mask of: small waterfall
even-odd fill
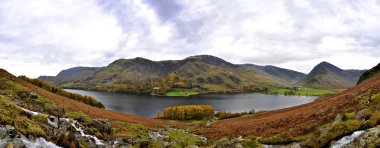
[[[73,119],[65,118],[61,118],[61,120],[64,120],[70,123],[71,123],[72,126],[79,132],[80,132],[81,136],[84,137],[88,137],[92,139],[96,142],[97,145],[104,145],[97,137],[90,135],[85,134],[80,123]],[[26,112],[27,112],[33,115],[41,115],[47,117],[49,117],[48,115],[37,112],[32,111],[21,107],[20,108]],[[54,127],[58,127],[59,126],[49,120],[49,118],[47,120],[48,124],[49,124]]]
[[[24,139],[22,140],[26,147],[29,148],[60,148],[60,147],[51,142],[47,141],[43,138],[37,138],[37,139],[32,141],[30,140]]]
[[[354,139],[362,135],[365,131],[357,131],[355,132],[350,135],[346,136],[335,142],[331,145],[331,148],[340,148],[348,145],[354,141]]]
[[[104,145],[97,137],[90,135],[85,134],[80,124],[80,122],[79,124],[76,120],[65,118],[61,118],[61,119],[66,121],[70,123],[71,123],[72,126],[79,132],[80,132],[81,136],[84,137],[88,137],[94,139],[94,141],[95,141],[97,145]]]

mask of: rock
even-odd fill
[[[16,138],[17,136],[18,135],[16,130],[15,127],[14,127],[10,125],[6,125],[5,127],[7,130],[7,135],[11,138]]]
[[[220,140],[216,143],[215,148],[242,148],[247,147],[246,141],[240,137],[239,138],[229,139],[230,138],[225,138],[221,140]]]
[[[375,147],[375,144],[379,141],[380,137],[380,126],[378,126],[374,128],[371,128],[367,130],[361,135],[353,140],[353,142],[348,145],[346,146],[350,148],[363,147]]]
[[[189,148],[200,148],[198,146],[194,145],[190,145]]]
[[[5,126],[1,125],[0,126],[0,139],[4,139],[7,134],[7,130]]]
[[[25,148],[25,144],[23,142],[20,138],[17,138],[9,141],[8,142],[5,147],[8,148]]]
[[[341,114],[338,114],[332,123],[332,125],[334,125],[341,121],[342,121],[343,117]]]
[[[365,109],[361,109],[363,110],[358,111],[355,116],[354,118],[358,118],[356,119],[360,118],[365,111]]]
[[[140,148],[149,148],[151,144],[151,142],[149,141],[142,141],[140,144]]]
[[[91,120],[90,122],[90,126],[94,126],[95,127],[101,132],[108,133],[106,134],[111,134],[112,132],[112,124],[107,120],[93,119],[95,120]]]
[[[118,138],[114,140],[111,145],[113,146],[111,147],[129,147],[136,144],[137,143],[131,142],[129,138]]]
[[[167,148],[176,147],[176,146],[175,142],[166,142],[160,147],[163,148]]]
[[[150,139],[152,139],[152,141],[168,141],[169,139],[170,138],[163,133],[164,132],[156,131],[150,131],[149,134]]]
[[[53,116],[49,116],[47,119],[48,123],[52,126],[56,128],[58,128],[59,122],[58,118],[57,118]]]
[[[36,93],[32,92],[28,95],[30,95],[30,98],[35,99],[39,98],[38,97],[38,95]]]
[[[68,131],[66,132],[60,136],[57,142],[58,145],[64,147],[79,147],[78,137],[76,137],[75,133]]]
[[[292,143],[285,145],[267,145],[264,147],[269,148],[301,148],[302,147],[300,143],[294,142],[296,143]]]

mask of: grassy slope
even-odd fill
[[[298,90],[292,90],[283,88],[281,89],[275,89],[270,91],[270,93],[274,94],[289,95],[309,96],[322,96],[331,95],[336,93],[337,92],[329,89],[325,89],[309,88],[301,88]]]
[[[161,120],[155,119],[146,118],[132,115],[125,114],[117,112],[102,109],[90,106],[70,99],[50,92],[40,88],[34,85],[22,80],[18,80],[18,83],[43,96],[45,96],[57,102],[70,110],[77,112],[82,112],[94,118],[103,118],[112,120],[116,121],[120,121],[139,124],[142,124],[146,126],[155,128],[164,126],[165,125],[176,125],[181,123]]]
[[[380,104],[380,78],[380,74],[377,75],[361,84],[351,89],[341,92],[336,95],[316,100],[315,102],[310,103],[294,107],[272,111],[260,114],[254,116],[250,116],[233,119],[218,121],[209,127],[204,127],[197,130],[199,133],[203,134],[212,139],[219,139],[225,136],[233,137],[242,135],[243,136],[270,137],[277,136],[277,140],[281,141],[281,139],[285,141],[301,140],[297,137],[309,134],[313,135],[317,131],[319,130],[320,126],[332,122],[338,114],[347,113],[357,113],[360,109],[367,108],[366,112],[370,118],[369,123],[361,123],[358,127],[356,121],[346,123],[346,121],[338,124],[342,131],[338,129],[339,133],[334,133],[334,126],[329,129],[328,135],[322,136],[314,139],[326,142],[326,139],[332,139],[349,133],[361,126],[369,125],[373,126],[377,124],[380,120],[379,114],[376,110]],[[379,94],[375,101],[368,106],[362,105],[364,103],[368,101],[366,99],[373,97],[374,94]],[[366,116],[360,116],[360,118],[366,118]],[[325,144],[321,142],[319,146]],[[307,135],[303,138],[309,138]],[[329,137],[324,139],[323,137]]]
[[[273,78],[262,73],[256,72],[240,67],[222,67],[208,64],[203,62],[199,60],[193,60],[195,61],[188,62],[175,70],[173,73],[177,75],[189,77],[195,84],[199,84],[203,87],[207,88],[211,91],[230,91],[236,89],[240,89],[246,85],[254,85],[258,87],[283,87],[287,85]],[[209,78],[214,78],[216,77],[221,78],[222,83],[200,83],[196,81],[199,78],[206,80]],[[234,82],[233,78],[237,78]]]
[[[316,74],[306,78],[303,82],[302,86],[307,87],[313,88],[328,89],[333,89],[348,88],[353,86],[353,84],[351,84],[335,75],[331,74]]]
[[[170,92],[166,93],[166,96],[188,96],[200,94],[198,92],[184,91],[172,91],[174,92]]]

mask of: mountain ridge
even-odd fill
[[[314,67],[308,75],[303,79],[296,84],[304,87],[332,89],[345,89],[354,86],[359,79],[360,75],[366,70],[344,70],[332,64],[325,61],[323,61]]]

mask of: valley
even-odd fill
[[[163,96],[187,96],[199,94],[216,93],[231,93],[254,92],[273,94],[319,96],[330,95],[347,88],[354,86],[358,80],[360,75],[366,70],[343,70],[327,62],[323,62],[319,64],[308,74],[273,66],[260,66],[252,64],[233,64],[215,56],[207,55],[190,56],[182,60],[152,61],[144,58],[124,59],[117,60],[105,67],[76,67],[62,71],[56,76],[42,76],[37,79],[46,81],[64,88],[73,89],[80,89],[113,92],[120,92],[134,94],[149,94]],[[298,89],[303,91],[298,92]]]
[[[379,68],[375,67],[361,77],[360,84],[346,90],[324,97],[303,105],[273,108],[273,111],[261,111],[256,109],[248,114],[242,114],[230,119],[197,120],[187,121],[149,118],[107,110],[100,107],[95,103],[83,102],[69,96],[61,96],[69,93],[49,85],[40,80],[26,79],[22,77],[16,77],[3,70],[1,74],[1,96],[3,113],[0,117],[0,125],[12,125],[21,134],[36,138],[43,138],[64,147],[86,147],[98,145],[96,140],[76,138],[70,140],[55,135],[60,133],[69,136],[81,135],[78,130],[62,129],[55,129],[42,117],[18,109],[14,110],[18,106],[32,111],[51,115],[57,118],[70,118],[81,124],[85,133],[98,138],[109,146],[113,145],[117,139],[124,145],[145,147],[144,145],[151,147],[160,147],[167,144],[176,147],[196,145],[202,147],[217,147],[221,145],[241,145],[245,147],[262,147],[266,145],[285,145],[294,142],[299,146],[320,147],[328,145],[331,141],[350,134],[355,131],[375,128],[379,120],[376,110],[379,97],[380,79],[380,74],[375,71]],[[299,93],[314,91],[320,93],[320,89],[308,89],[300,88]],[[131,138],[132,141],[121,142],[126,137]],[[369,144],[376,144],[377,141],[365,141]],[[278,99],[286,101],[284,97],[280,95]],[[283,88],[285,93],[292,88]],[[10,118],[13,114],[17,114],[17,118]],[[188,100],[192,98],[186,97],[182,99]],[[158,135],[165,135],[158,139]],[[231,98],[226,100],[237,101]],[[104,129],[107,124],[108,131]],[[17,140],[10,138],[8,141]],[[274,102],[268,104],[274,105]]]

